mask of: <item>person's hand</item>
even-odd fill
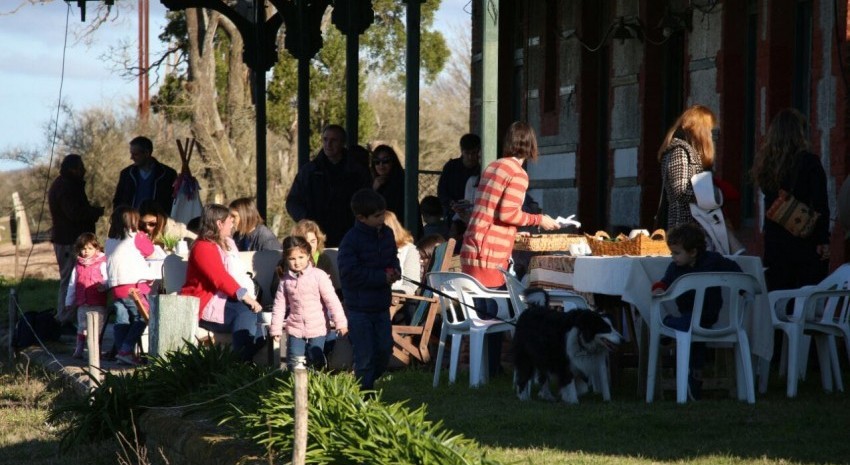
[[[273,339],[275,342],[279,342],[281,338],[281,336],[279,335],[275,335],[274,337],[273,335]]]
[[[348,333],[348,329],[347,327],[345,328],[337,328],[336,330],[339,337],[345,337]]]
[[[243,303],[245,303],[249,308],[252,312],[257,313],[263,310],[261,304],[251,297],[246,295],[243,299]]]
[[[383,175],[379,175],[374,178],[373,183],[373,190],[375,190],[379,189],[382,185],[386,183],[387,179],[387,177]]]
[[[386,275],[387,283],[391,284],[401,279],[401,275],[399,270],[392,268],[387,268],[385,271]]]
[[[819,256],[821,260],[829,260],[830,256],[830,248],[829,244],[822,244],[816,246],[816,252]]]
[[[553,230],[560,229],[561,225],[548,215],[544,214],[541,219],[539,226],[545,230]]]

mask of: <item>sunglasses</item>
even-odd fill
[[[387,158],[377,158],[373,160],[373,165],[378,166],[376,165],[387,164],[391,164],[391,159]]]
[[[143,222],[142,224],[145,226],[149,227],[153,227],[157,226],[158,222],[154,221],[152,222]]]

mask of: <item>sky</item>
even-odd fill
[[[58,0],[43,4],[30,4],[30,0],[0,0],[0,154],[17,148],[42,150],[49,154],[49,140],[45,127],[56,114],[61,85],[62,100],[78,111],[93,107],[108,106],[119,112],[135,112],[138,89],[136,80],[122,77],[115,64],[104,58],[111,47],[128,42],[134,57],[137,44],[137,11],[133,0],[118,0],[124,4],[115,16],[96,31],[88,44],[79,39],[82,31],[92,23],[98,3],[88,2],[85,23],[81,22],[80,11],[76,1],[68,3]],[[469,20],[470,0],[442,0],[435,21],[438,29],[448,36]],[[157,0],[150,0],[150,50],[152,58],[165,49],[156,38],[165,24],[166,8]],[[63,43],[65,39],[66,17],[68,21],[68,36],[63,80],[62,69]],[[0,160],[0,170],[20,168],[20,164]],[[8,14],[22,4],[13,14]],[[150,76],[151,85],[155,78]]]

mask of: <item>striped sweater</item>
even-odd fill
[[[508,260],[512,253],[517,227],[539,225],[542,215],[529,214],[522,211],[522,206],[529,180],[520,160],[513,157],[506,157],[490,163],[483,172],[476,192],[473,211],[468,227],[464,235],[461,251],[461,265],[462,271],[474,277],[485,286],[496,289],[504,284],[504,279],[498,268],[508,269]]]

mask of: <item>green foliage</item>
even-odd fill
[[[349,374],[333,375],[311,371],[309,378],[308,448],[306,462],[313,464],[360,463],[381,464],[415,464],[424,463],[447,464],[492,464],[496,462],[483,457],[473,441],[444,429],[442,425],[426,419],[425,406],[412,410],[402,402],[386,405],[378,399],[365,399],[354,377]],[[227,418],[227,422],[241,422],[246,433],[283,459],[290,455],[294,426],[294,393],[293,377],[289,376],[279,381],[278,385],[264,395],[256,412],[239,412]]]
[[[104,379],[97,383],[97,387],[87,397],[74,399],[66,403],[55,406],[48,415],[48,422],[58,424],[65,420],[69,421],[60,440],[60,448],[65,451],[83,444],[96,442],[113,437],[117,433],[122,433],[129,438],[134,428],[134,422],[144,410],[143,406],[144,390],[140,387],[144,384],[145,375],[143,370],[137,370],[129,374],[119,374],[103,371]]]

